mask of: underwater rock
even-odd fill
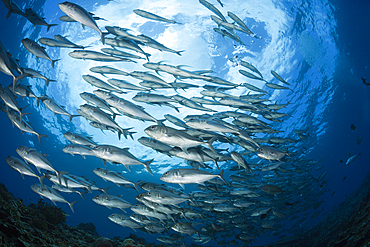
[[[93,247],[115,247],[115,246],[112,240],[109,239],[104,237],[101,237],[97,239],[93,245]]]
[[[0,246],[47,246],[70,247],[89,247],[93,246],[100,247],[115,247],[124,246],[125,240],[118,236],[110,239],[99,236],[93,223],[81,223],[76,226],[68,226],[66,222],[66,213],[60,208],[46,202],[41,198],[37,204],[32,203],[25,205],[21,199],[15,197],[9,192],[4,184],[0,182]],[[136,247],[158,246],[154,244],[147,244],[144,239],[138,237],[133,235],[134,240],[130,239],[125,242],[130,243],[133,241]]]

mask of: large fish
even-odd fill
[[[180,147],[183,151],[187,152],[187,148],[194,147],[205,144],[209,146],[213,151],[215,151],[212,145],[216,138],[212,138],[207,142],[203,142],[196,138],[190,135],[183,131],[175,129],[174,128],[162,125],[153,125],[146,128],[144,132],[154,139],[155,139],[166,144],[175,146]]]
[[[102,48],[101,51],[108,54],[115,56],[119,56],[131,58],[140,59],[146,59],[140,56],[136,55],[126,52],[121,51],[116,49],[110,48]]]
[[[133,60],[122,57],[117,57],[94,51],[86,50],[76,50],[74,51],[69,53],[69,57],[70,56],[77,59],[91,60],[105,62],[117,62],[121,61],[126,62],[133,62],[131,61]]]
[[[50,27],[58,25],[56,24],[48,24],[44,19],[46,18],[41,17],[37,12],[30,8],[27,8],[25,11],[25,16],[29,21],[35,25],[42,25],[47,26],[47,32],[49,31]]]
[[[110,107],[109,104],[94,94],[86,92],[82,92],[84,93],[80,93],[80,97],[84,99],[87,102],[91,104],[95,105],[95,106],[108,111],[114,116],[117,115]]]
[[[182,186],[183,188],[183,184],[200,183],[202,183],[208,180],[212,179],[216,177],[220,178],[226,184],[227,184],[223,177],[223,170],[218,174],[213,174],[202,170],[190,169],[181,168],[179,169],[173,169],[166,172],[160,177],[161,180],[170,183],[176,183]]]
[[[122,185],[126,184],[130,184],[133,185],[136,190],[139,191],[137,185],[134,183],[126,179],[122,174],[122,173],[106,169],[102,168],[97,168],[93,170],[94,173],[105,180],[106,181],[110,181],[114,183],[119,186]]]
[[[55,82],[56,80],[49,79],[41,74],[39,74],[41,73],[30,68],[23,68],[23,72],[27,74],[27,77],[35,78],[39,78],[45,80],[47,86],[48,86],[50,82]]]
[[[210,3],[205,0],[199,0],[199,2],[207,8],[218,16],[225,22],[227,21],[225,17],[222,14],[214,5]]]
[[[90,84],[96,87],[107,90],[108,91],[119,93],[121,94],[124,93],[124,92],[114,87],[100,79],[90,75],[82,75],[83,79]]]
[[[60,60],[61,59],[52,60],[46,52],[44,47],[40,46],[39,44],[34,41],[27,38],[22,40],[22,43],[27,50],[38,58],[42,58],[50,61],[53,69],[54,67],[55,62]]]
[[[104,44],[105,43],[104,38],[105,34],[100,30],[91,14],[86,11],[85,9],[78,5],[77,4],[66,1],[58,4],[59,7],[66,15],[79,22],[83,25],[87,26],[95,30],[100,34],[102,43]]]
[[[95,73],[99,73],[104,76],[106,75],[104,74],[114,74],[127,76],[130,74],[128,73],[118,69],[106,66],[96,66],[91,68],[90,67],[90,71]]]
[[[147,60],[149,60],[149,58],[150,54],[144,52],[135,42],[128,40],[118,39],[110,38],[106,38],[105,40],[106,44],[111,46],[114,47],[120,47],[128,49],[133,50],[146,56]],[[131,61],[136,63],[136,61],[132,61],[131,59]]]
[[[253,34],[253,33],[246,25],[238,16],[233,13],[229,11],[227,13],[229,17],[235,21],[239,26],[245,29],[248,33]]]
[[[92,156],[94,155],[91,153],[91,147],[84,146],[75,144],[71,144],[66,146],[62,149],[63,152],[71,154],[73,156],[75,154],[81,155],[85,160],[85,155]]]
[[[14,0],[2,0],[5,6],[8,10],[8,12],[5,18],[6,19],[13,13],[23,16],[27,16],[26,15],[18,5],[14,2],[12,1]]]
[[[72,121],[72,117],[73,118],[81,115],[73,115],[69,113],[60,105],[57,102],[46,95],[45,95],[43,96],[38,97],[37,102],[37,107],[39,104],[39,100],[41,100],[45,106],[55,114],[65,115],[69,117],[69,121]]]
[[[36,175],[29,165],[27,163],[20,159],[16,157],[12,156],[7,156],[5,159],[6,163],[12,168],[20,173],[23,179],[24,179],[24,175],[33,177],[37,177],[40,181],[41,185],[42,184],[42,180],[40,176]]]
[[[96,203],[110,208],[114,207],[123,210],[125,213],[125,208],[128,208],[132,206],[130,203],[118,196],[116,196],[106,194],[102,194],[95,196],[92,200]]]
[[[51,171],[56,173],[59,180],[59,183],[61,183],[61,177],[62,175],[68,173],[63,171],[58,171],[53,168],[50,162],[46,159],[45,155],[36,150],[36,149],[28,147],[21,146],[16,149],[16,151],[25,161],[34,165],[37,169],[40,174],[40,169],[45,169],[43,170]]]
[[[2,99],[6,106],[18,112],[20,116],[20,119],[22,119],[22,116],[25,115],[22,111],[23,109],[19,107],[14,94],[13,93],[9,88],[5,87],[0,84],[0,98]],[[16,87],[13,87],[13,91],[15,88]]]
[[[158,21],[166,22],[169,23],[176,24],[177,22],[154,14],[143,10],[138,9],[134,9],[133,12],[138,15],[143,17],[146,18]]]
[[[80,134],[74,133],[68,131],[62,135],[68,140],[74,144],[82,145],[85,146],[94,147],[98,144],[92,140],[92,137],[87,137]]]
[[[180,76],[184,78],[194,79],[209,80],[210,80],[210,77],[198,74],[190,71],[184,70],[180,68],[182,66],[177,66],[169,65],[161,63],[148,63],[150,62],[143,64],[144,67],[155,70],[156,72],[161,71],[163,71],[171,74],[176,77]]]
[[[275,72],[276,71],[271,70],[271,74],[277,79],[285,84],[290,85],[290,84],[285,81],[282,77]]]
[[[115,213],[108,216],[108,219],[115,223],[125,227],[129,227],[136,232],[135,228],[142,228],[143,226],[139,224],[134,221],[133,221],[127,216],[123,214],[119,214]]]
[[[8,110],[7,113],[7,114],[13,125],[14,125],[22,131],[22,133],[25,132],[33,134],[37,136],[38,138],[39,143],[41,143],[41,138],[43,137],[47,137],[49,136],[40,134],[33,129],[30,124],[20,117],[16,112],[12,110]]]
[[[143,165],[152,176],[153,174],[149,165],[152,163],[153,159],[143,162],[138,159],[128,151],[130,149],[128,148],[119,148],[114,146],[108,145],[98,145],[92,149],[92,154],[93,154],[97,157],[102,159],[105,165],[105,161],[109,161],[115,163],[122,164],[129,170],[128,166],[135,165]]]
[[[161,123],[165,120],[158,120],[153,117],[144,110],[144,108],[129,101],[118,97],[112,97],[105,100],[111,106],[115,108],[121,113],[131,118],[138,119],[144,121],[150,121],[155,122],[158,124],[163,124]]]
[[[105,124],[114,128],[115,128],[122,133],[123,133],[126,131],[118,125],[112,118],[111,116],[98,108],[97,107],[85,104],[80,106],[81,111],[88,115],[92,117],[91,121],[95,121],[100,123]]]
[[[86,47],[84,46],[80,46],[73,44],[62,42],[55,39],[47,38],[41,38],[38,40],[41,44],[52,47],[69,48],[79,48],[83,49]]]
[[[31,187],[31,189],[42,197],[45,197],[51,200],[56,207],[56,203],[54,202],[62,202],[67,203],[70,207],[73,213],[74,213],[73,205],[78,201],[70,202],[69,202],[52,188],[46,185],[37,184],[33,184]]]
[[[14,88],[18,80],[19,80],[30,74],[22,73],[18,77],[13,71],[12,64],[9,58],[8,53],[2,43],[0,41],[0,71],[4,73],[13,77],[13,88]]]
[[[108,79],[108,82],[113,85],[122,89],[134,90],[139,91],[151,91],[146,88],[140,87],[128,82],[124,80],[114,79]]]

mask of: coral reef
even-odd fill
[[[155,247],[155,244],[147,244],[145,240],[134,235],[130,235],[130,238],[125,240],[118,236],[110,239],[99,236],[93,223],[81,223],[76,226],[68,226],[66,223],[66,213],[61,209],[40,199],[37,204],[31,203],[27,206],[23,204],[22,200],[14,197],[7,189],[4,184],[0,182],[0,246],[21,246],[30,247],[35,246],[82,247],[119,247],[123,246],[148,247]]]

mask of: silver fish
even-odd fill
[[[14,111],[10,109],[7,112],[7,114],[12,123],[23,132],[25,132],[33,134],[37,136],[38,138],[39,143],[41,143],[41,138],[44,137],[49,137],[46,135],[40,134],[34,130],[30,124],[23,119],[21,119],[19,115]]]
[[[27,163],[20,159],[16,157],[12,156],[7,156],[5,159],[6,163],[12,168],[20,173],[23,179],[24,179],[24,175],[33,177],[37,177],[40,181],[41,185],[42,184],[42,180],[40,176],[36,175],[29,165]]]
[[[99,33],[100,34],[102,43],[104,44],[104,35],[105,35],[98,27],[94,19],[85,9],[78,5],[77,4],[66,1],[58,4],[59,7],[66,15],[79,22],[83,25],[87,26],[93,29]]]
[[[30,8],[27,8],[25,11],[25,16],[29,21],[35,25],[42,25],[47,26],[47,32],[49,31],[50,27],[58,25],[56,24],[48,24],[44,19],[46,18],[41,17],[37,12]]]
[[[57,102],[46,95],[44,95],[37,98],[37,106],[39,105],[39,101],[41,100],[45,106],[55,114],[59,114],[68,116],[69,117],[69,121],[72,121],[72,117],[73,118],[81,115],[72,115],[65,110],[64,107],[60,106]]]
[[[106,62],[117,62],[121,61],[126,62],[131,62],[132,60],[125,58],[121,57],[117,57],[94,51],[86,50],[76,50],[74,51],[69,53],[69,57],[70,56],[77,59],[83,59]]]
[[[88,137],[75,133],[69,132],[67,132],[62,135],[68,140],[74,144],[85,146],[94,147],[98,144],[92,140],[92,137]]]
[[[39,78],[45,80],[47,87],[49,84],[49,82],[55,82],[56,80],[49,79],[44,76],[37,71],[34,70],[30,68],[23,68],[24,73],[28,74],[27,77],[35,78]]]
[[[50,187],[46,185],[37,184],[33,184],[31,187],[31,188],[34,192],[38,194],[42,197],[45,197],[49,199],[56,205],[55,201],[56,202],[62,202],[67,203],[70,207],[73,213],[74,213],[73,205],[78,201],[70,202],[69,202],[53,189]]]
[[[85,160],[85,158],[86,155],[93,156],[92,152],[91,154],[91,149],[93,148],[89,147],[75,144],[71,144],[66,146],[62,149],[63,152],[68,153],[72,155],[76,154],[81,155]]]
[[[46,52],[44,47],[42,47],[37,43],[34,41],[27,38],[22,40],[22,43],[27,50],[38,58],[42,58],[50,61],[53,69],[54,67],[55,62],[60,60],[61,59],[52,60]]]
[[[277,79],[285,84],[290,85],[290,84],[285,81],[282,77],[275,72],[276,71],[271,70],[271,74]]]
[[[118,93],[122,93],[124,92],[120,90],[114,87],[113,87],[107,83],[100,79],[90,75],[82,75],[83,79],[90,84],[96,87],[106,90]]]
[[[177,23],[178,24],[177,22],[154,14],[143,10],[138,9],[134,9],[133,12],[136,14],[145,18],[151,19],[153,20],[165,22],[175,24]]]
[[[202,183],[213,178],[217,177],[224,181],[225,184],[227,184],[225,180],[223,178],[223,170],[218,174],[213,174],[202,170],[190,169],[183,169],[179,168],[181,169],[172,169],[164,173],[160,178],[163,181],[170,183],[177,183],[182,186],[184,185],[182,184],[198,183]]]
[[[92,200],[96,203],[107,207],[108,208],[112,208],[112,207],[121,209],[122,210],[125,212],[125,208],[128,208],[132,206],[132,204],[118,196],[108,195],[110,194],[102,194],[95,196]]]
[[[89,68],[91,72],[99,73],[104,76],[106,76],[103,74],[114,74],[128,76],[129,74],[129,73],[122,71],[118,69],[113,68],[106,66],[96,66],[96,67]]]
[[[143,162],[138,159],[128,151],[130,149],[128,148],[119,148],[114,146],[108,145],[98,145],[92,149],[92,154],[93,154],[97,157],[103,159],[104,165],[106,160],[109,161],[120,164],[123,164],[129,171],[128,166],[135,165],[143,165],[151,175],[153,174],[150,168],[150,164],[152,163],[153,159]]]
[[[226,22],[227,21],[225,17],[222,14],[214,5],[210,3],[205,0],[199,0],[199,2],[211,11],[221,18],[222,20]]]
[[[136,190],[139,191],[137,185],[134,183],[126,179],[122,174],[122,173],[106,169],[101,168],[97,168],[93,170],[94,173],[102,178],[107,181],[110,181],[114,183],[119,186],[125,184],[129,184],[133,185]]]

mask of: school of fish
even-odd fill
[[[157,182],[137,180],[134,172],[124,173],[115,171],[120,164],[130,171],[130,166],[139,165],[152,175],[153,159],[145,160],[130,152],[129,148],[96,143],[91,136],[68,131],[63,136],[72,143],[63,148],[63,152],[74,155],[94,156],[102,160],[101,166],[92,170],[98,177],[91,179],[54,168],[51,162],[53,157],[46,158],[41,149],[21,146],[15,150],[21,158],[10,156],[5,158],[7,164],[24,176],[35,177],[40,181],[30,187],[34,192],[53,201],[67,203],[73,212],[76,201],[70,202],[61,193],[78,193],[82,199],[91,200],[105,207],[122,209],[125,213],[114,213],[108,216],[111,221],[122,226],[156,235],[158,241],[171,245],[183,243],[185,238],[202,245],[215,240],[218,246],[248,244],[264,234],[284,235],[284,221],[291,220],[296,222],[290,228],[290,232],[317,215],[311,212],[305,213],[305,217],[297,219],[295,214],[311,209],[317,210],[322,202],[316,202],[317,194],[324,194],[327,172],[315,177],[310,172],[322,169],[315,160],[305,158],[305,150],[300,149],[300,144],[309,137],[308,129],[297,129],[292,134],[272,127],[290,117],[288,113],[279,112],[290,103],[279,104],[271,102],[268,98],[275,90],[291,90],[290,83],[272,69],[273,81],[266,81],[259,70],[245,59],[229,59],[239,67],[239,73],[245,76],[245,82],[229,82],[210,70],[186,70],[179,66],[157,61],[144,48],[149,47],[178,56],[187,51],[172,49],[143,34],[134,34],[125,27],[111,26],[99,27],[96,21],[105,20],[87,11],[93,6],[83,6],[67,1],[57,5],[67,15],[59,17],[62,22],[77,22],[97,32],[97,37],[106,47],[97,52],[76,44],[59,34],[55,34],[54,38],[44,37],[37,40],[26,38],[21,41],[24,47],[37,58],[50,60],[52,69],[58,65],[58,59],[50,58],[44,46],[71,49],[69,56],[75,59],[100,61],[102,65],[90,68],[91,73],[82,76],[85,83],[91,84],[96,89],[91,92],[78,92],[86,102],[73,113],[69,112],[49,95],[35,95],[30,86],[22,83],[23,77],[45,79],[45,89],[53,81],[34,69],[22,67],[0,42],[0,71],[14,78],[8,86],[0,85],[1,110],[6,113],[13,124],[22,131],[36,135],[40,144],[47,135],[38,133],[24,117],[27,113],[18,103],[18,98],[35,98],[38,107],[44,106],[53,113],[67,116],[71,122],[76,116],[82,121],[88,121],[92,127],[115,132],[118,139],[125,138],[136,139],[145,149],[149,148],[166,156],[183,158],[188,168],[176,168],[168,164],[168,169]],[[244,45],[243,39],[259,39],[235,13],[227,12],[228,20],[217,7],[205,0],[198,2],[214,14],[209,16],[215,23],[214,31],[240,45]],[[50,32],[56,24],[49,24],[35,11],[29,8],[24,11],[12,0],[2,0],[9,11],[6,18],[13,14],[22,15],[35,25],[45,25]],[[179,113],[184,108],[193,109],[195,114],[181,119],[175,115],[163,114],[163,119],[155,119],[141,104],[147,104],[172,108]],[[119,118],[130,118],[134,121],[151,122],[144,131],[147,136],[135,137],[135,126],[120,126]],[[176,21],[159,16],[147,10],[133,9],[134,13],[141,17],[171,25],[183,25]],[[138,191],[136,198],[130,198],[109,194],[108,190],[112,183]],[[115,68],[114,63],[137,63],[137,71],[125,71]],[[179,91],[197,87],[203,97],[185,97]],[[248,89],[248,93],[236,95],[231,92],[238,87]],[[100,178],[107,182],[106,189],[95,185]],[[197,184],[189,194],[182,189],[189,184]],[[123,79],[109,78],[105,81],[95,76],[100,74],[105,77],[112,75]],[[253,81],[263,81],[266,87],[262,88],[253,85]],[[167,81],[160,75],[167,74],[173,76],[174,82]],[[164,89],[174,91],[170,96],[160,92]],[[131,78],[141,81],[138,83],[128,82]],[[86,193],[98,193],[88,199]],[[127,96],[131,92],[138,92],[132,97]]]

